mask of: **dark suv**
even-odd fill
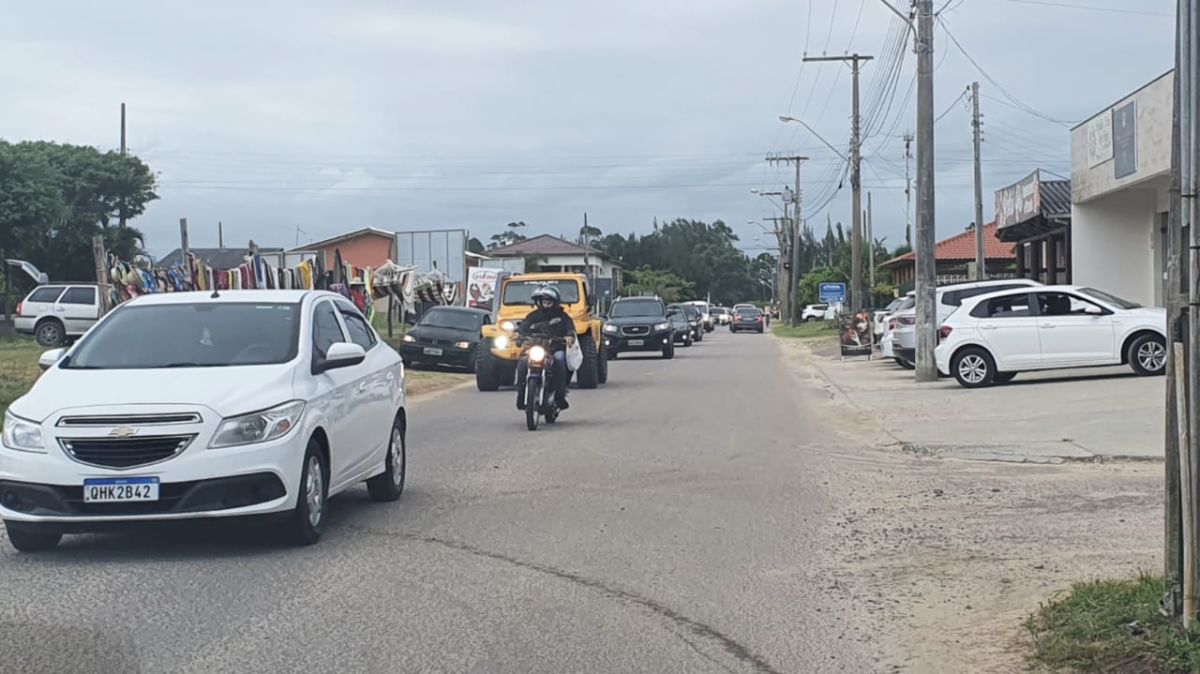
[[[638,352],[659,351],[664,358],[674,358],[674,336],[672,323],[667,316],[666,306],[658,297],[628,297],[615,300],[609,311],[603,330],[606,349],[610,359],[624,352]]]

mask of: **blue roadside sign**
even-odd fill
[[[819,286],[819,302],[826,304],[844,304],[846,297],[846,283],[821,283]]]

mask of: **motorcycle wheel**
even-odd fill
[[[525,411],[527,427],[529,431],[537,431],[540,420],[541,394],[541,384],[540,380],[528,380],[526,384],[526,407]]]

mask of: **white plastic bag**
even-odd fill
[[[571,371],[578,371],[583,363],[583,354],[577,338],[569,341],[566,351],[566,361],[568,366]]]

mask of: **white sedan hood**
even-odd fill
[[[10,408],[14,415],[40,422],[57,413],[86,408],[93,414],[98,407],[116,408],[132,405],[178,406],[182,410],[204,406],[224,417],[260,410],[294,399],[293,384],[294,362],[276,365],[195,368],[84,370],[52,368],[43,374],[28,394],[16,401]]]

